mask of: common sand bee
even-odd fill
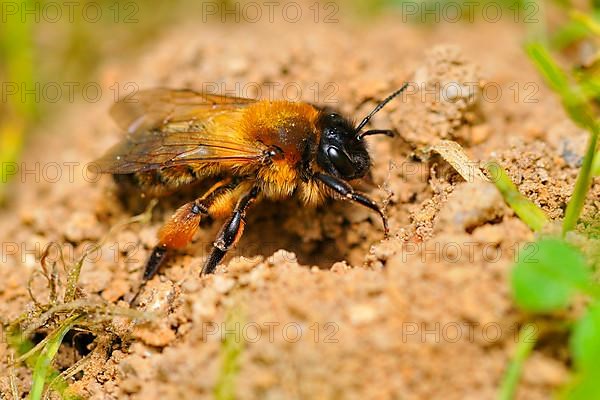
[[[392,135],[392,131],[380,129],[363,130],[373,115],[406,89],[406,84],[381,102],[357,125],[333,109],[319,107],[303,102],[257,100],[190,91],[159,88],[138,92],[135,102],[120,100],[111,109],[111,115],[128,134],[92,165],[96,171],[116,175],[126,175],[143,188],[172,190],[210,177],[218,179],[217,183],[195,200],[181,206],[159,230],[158,241],[147,262],[143,277],[145,282],[154,275],[170,250],[183,248],[191,241],[203,216],[226,219],[203,266],[202,274],[211,274],[228,251],[238,242],[244,229],[247,210],[259,198],[281,200],[296,194],[307,205],[316,205],[331,196],[353,201],[377,212],[381,216],[386,236],[388,232],[387,219],[381,208],[369,197],[355,191],[348,181],[366,176],[372,162],[365,144],[365,137],[378,134]]]

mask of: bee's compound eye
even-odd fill
[[[355,175],[355,169],[351,161],[347,155],[336,147],[332,146],[327,149],[327,154],[329,159],[339,173],[347,177]]]

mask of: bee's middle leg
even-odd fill
[[[243,232],[246,220],[246,212],[249,207],[255,200],[259,193],[259,187],[255,186],[239,200],[231,216],[222,227],[214,243],[210,254],[205,263],[200,275],[204,275],[213,273],[216,267],[226,254],[239,240]]]

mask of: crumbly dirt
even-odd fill
[[[446,24],[424,29],[383,17],[365,24],[286,23],[241,25],[199,24],[176,26],[138,60],[112,61],[101,67],[105,92],[114,83],[135,82],[141,87],[161,86],[205,89],[207,81],[232,91],[239,81],[242,95],[251,96],[271,83],[293,83],[302,89],[302,100],[330,104],[359,119],[379,100],[408,80],[414,84],[409,93],[380,112],[371,125],[398,131],[397,138],[369,138],[374,163],[370,177],[355,185],[386,205],[393,237],[385,241],[379,219],[371,211],[337,200],[317,209],[306,209],[293,199],[286,202],[261,202],[250,214],[244,237],[215,275],[197,278],[206,253],[219,227],[219,222],[206,222],[194,243],[169,262],[149,283],[139,298],[140,308],[158,315],[154,321],[136,324],[116,316],[92,348],[91,359],[73,382],[74,390],[86,398],[101,399],[211,398],[223,377],[223,365],[230,341],[242,343],[232,384],[237,399],[494,399],[515,345],[515,332],[526,319],[512,304],[507,278],[517,249],[534,235],[507,207],[491,183],[466,182],[439,156],[424,156],[424,149],[442,139],[458,141],[474,164],[497,158],[523,192],[555,219],[562,217],[581,159],[586,134],[568,121],[554,96],[543,85],[521,50],[522,27],[511,23]],[[21,174],[15,181],[7,209],[0,214],[2,242],[17,245],[4,248],[0,271],[0,314],[5,323],[33,306],[27,290],[29,276],[38,266],[43,247],[54,241],[61,244],[70,260],[104,236],[111,227],[139,212],[147,201],[132,193],[124,203],[110,177],[84,177],[84,167],[119,138],[120,133],[105,111],[113,99],[107,94],[99,103],[74,104],[41,132],[24,155],[23,166],[40,165],[39,179]],[[111,236],[98,253],[84,264],[81,279],[81,295],[91,302],[107,302],[125,307],[140,283],[141,270],[163,220],[194,191],[162,199],[150,223],[129,225]],[[519,399],[547,399],[569,377],[564,341],[539,344],[528,361],[518,391]],[[62,347],[57,366],[63,370],[82,357],[70,340]],[[600,184],[596,180],[582,220],[595,217],[600,209]],[[0,392],[9,392],[6,343],[0,344]],[[54,162],[62,166],[63,176],[55,182],[43,178],[43,167]],[[30,383],[30,370],[14,368],[20,393],[26,393]],[[33,280],[34,293],[42,300],[47,294],[43,282]],[[276,87],[273,97],[282,97],[281,86]],[[74,162],[72,178],[66,166]],[[497,97],[490,85],[502,90]],[[321,90],[315,100],[314,84]]]

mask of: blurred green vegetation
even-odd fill
[[[511,282],[514,300],[521,309],[534,315],[545,315],[559,312],[570,306],[576,293],[587,298],[584,315],[578,318],[569,317],[564,323],[558,320],[546,327],[542,335],[567,329],[570,333],[571,358],[573,366],[571,379],[559,394],[562,399],[591,399],[600,397],[600,364],[598,358],[600,351],[600,286],[594,274],[600,266],[597,253],[588,249],[597,248],[598,238],[596,233],[599,222],[597,216],[580,220],[593,178],[598,175],[598,141],[600,133],[600,76],[600,11],[596,2],[590,2],[587,8],[579,9],[568,3],[561,4],[565,11],[556,28],[549,33],[544,29],[529,29],[529,36],[525,51],[547,84],[558,96],[566,113],[574,123],[588,132],[587,149],[584,155],[572,195],[567,205],[562,225],[562,235],[550,236],[541,235],[536,242],[527,244],[536,254],[519,253],[519,258],[512,271]],[[524,341],[520,342],[512,362],[506,372],[499,395],[499,399],[509,399],[514,398],[519,375],[527,356],[535,344],[535,340],[528,343]],[[538,216],[540,210],[530,208],[522,210],[526,215],[517,214],[526,221]]]
[[[243,353],[245,345],[244,338],[235,332],[240,332],[240,327],[244,326],[244,311],[240,306],[236,306],[228,312],[225,323],[225,328],[222,332],[231,332],[234,334],[225,334],[221,344],[220,353],[221,363],[220,370],[214,390],[214,398],[217,400],[236,400],[236,380],[239,373],[240,365],[240,359]]]
[[[563,235],[575,228],[583,207],[587,194],[592,182],[592,170],[593,160],[597,150],[598,136],[600,132],[600,121],[593,103],[593,97],[586,96],[581,86],[572,84],[569,75],[561,69],[552,57],[548,49],[542,44],[538,42],[532,42],[527,45],[527,53],[545,79],[548,85],[560,96],[565,110],[574,123],[589,131],[590,135],[588,149],[584,157],[572,197],[568,203],[563,224]]]
[[[15,19],[10,19],[0,24],[0,59],[4,60],[0,70],[1,82],[21,82],[30,85],[34,82],[33,69],[33,28],[31,24],[24,24]],[[0,102],[0,114],[2,118],[0,122],[0,162],[2,166],[0,170],[0,202],[3,198],[3,191],[7,178],[5,174],[5,163],[16,162],[23,146],[24,134],[27,125],[36,118],[38,109],[36,102],[22,102],[13,97],[7,99]],[[23,2],[24,5],[31,5],[32,0]],[[2,92],[6,91],[3,86]]]
[[[18,162],[22,150],[31,139],[31,133],[65,104],[81,97],[81,90],[86,83],[99,81],[98,67],[104,63],[123,62],[139,53],[176,20],[199,17],[202,12],[201,2],[192,0],[178,0],[166,2],[98,0],[68,1],[17,0],[0,2],[0,93],[0,173],[0,206],[5,198],[6,188],[12,169],[6,166]],[[48,88],[52,86],[62,90],[57,101],[45,99],[39,88]],[[74,85],[72,96],[68,85]]]

